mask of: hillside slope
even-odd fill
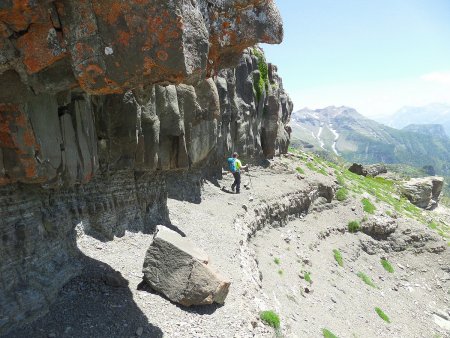
[[[152,235],[127,232],[124,237],[110,242],[99,241],[85,234],[82,228],[78,228],[77,245],[90,261],[82,275],[65,286],[48,315],[32,324],[11,333],[10,337],[32,336],[38,338],[50,336],[81,337],[130,337],[139,332],[141,337],[275,337],[321,337],[324,328],[341,337],[445,337],[449,306],[446,286],[450,277],[448,269],[450,250],[437,233],[422,223],[425,219],[434,220],[438,228],[448,235],[450,215],[419,210],[405,200],[395,198],[395,182],[359,177],[343,169],[302,153],[270,161],[265,168],[255,167],[242,180],[248,187],[238,196],[222,190],[220,186],[229,187],[233,179],[228,174],[216,182],[206,182],[202,189],[202,203],[192,203],[169,198],[168,205],[172,224],[209,254],[213,266],[232,281],[230,292],[223,306],[183,308],[142,286],[142,263]],[[276,332],[260,320],[260,311],[273,310],[279,315],[281,326]],[[125,282],[115,288],[108,277],[116,270]],[[373,215],[365,210],[361,201],[363,197],[370,199],[376,209]],[[333,198],[336,188],[348,190],[347,198],[339,202]],[[364,231],[349,233],[348,226],[349,221],[359,221]],[[375,311],[378,306],[389,316],[390,323],[383,321]],[[380,263],[383,257],[393,266],[393,272],[386,271]],[[371,231],[372,221],[378,224],[377,231],[387,231],[382,237]],[[335,260],[335,249],[341,254],[342,266]]]

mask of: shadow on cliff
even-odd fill
[[[136,336],[137,329],[143,328],[141,337],[149,337],[153,338],[164,337],[161,329],[151,324],[149,320],[134,301],[126,279],[118,272],[106,264],[88,257],[82,257],[83,269],[81,274],[70,281],[62,288],[55,303],[51,305],[48,313],[34,322],[12,332],[7,336],[16,338],[29,337],[39,338],[58,337],[128,337]]]
[[[207,181],[219,188],[220,188],[219,179],[220,176],[215,169],[211,169],[211,174],[205,168],[204,170],[180,171],[176,173],[170,173],[166,175],[166,185],[168,193],[168,197],[174,199],[182,201],[186,201],[191,203],[200,204],[202,200],[202,185]]]

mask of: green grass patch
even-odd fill
[[[393,273],[394,271],[394,269],[390,263],[387,259],[381,259],[381,264],[385,270],[389,272],[389,273]]]
[[[376,312],[379,316],[381,318],[388,323],[390,323],[391,322],[389,318],[380,308],[376,307],[375,310]]]
[[[322,328],[323,337],[326,338],[339,338],[329,330],[324,328],[323,330]]]
[[[360,223],[357,221],[352,221],[348,223],[348,231],[351,233],[355,233],[359,231],[360,229]]]
[[[436,230],[438,228],[438,224],[434,221],[433,221],[428,224],[429,228],[434,229],[432,230]]]
[[[259,102],[265,89],[268,90],[269,84],[268,71],[268,67],[264,54],[257,48],[253,48],[253,52],[256,57],[257,57],[258,63],[258,68],[260,75],[258,80],[254,79],[254,91],[258,102]]]
[[[301,174],[305,174],[304,170],[300,167],[298,167],[297,166],[296,171]]]
[[[336,249],[333,250],[334,256],[334,257],[339,266],[343,267],[344,263],[343,265],[343,259],[342,255],[340,251]]]
[[[364,283],[374,288],[376,288],[376,286],[373,282],[370,277],[369,277],[365,274],[361,272],[359,272],[358,271],[357,276],[362,279]]]
[[[305,281],[309,283],[310,284],[312,284],[311,274],[309,272],[305,272],[304,275],[304,277]]]
[[[279,265],[281,261],[280,260],[279,258],[274,258],[274,263],[278,265]]]
[[[325,176],[329,176],[328,175],[324,168],[316,166],[316,164],[312,162],[307,162],[306,165],[309,169],[313,171],[321,174]]]
[[[260,318],[265,324],[274,328],[277,329],[280,327],[280,319],[277,313],[271,310],[267,311],[264,311],[260,313]]]
[[[362,199],[363,209],[364,211],[370,214],[374,214],[376,209],[376,208],[371,202],[368,198],[364,198]]]
[[[339,201],[343,201],[347,199],[348,197],[348,190],[345,188],[341,188],[337,190],[336,195],[336,199]]]

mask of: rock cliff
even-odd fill
[[[76,246],[76,231],[83,231],[103,240],[110,240],[126,231],[152,232],[156,224],[168,224],[167,195],[198,200],[201,177],[220,175],[224,157],[232,151],[238,151],[246,160],[270,157],[287,150],[290,129],[287,125],[293,106],[283,87],[275,66],[267,64],[261,49],[252,46],[258,42],[279,43],[282,38],[282,26],[279,14],[272,0],[184,1],[129,1],[125,3],[113,0],[92,1],[38,1],[10,0],[0,5],[0,219],[0,277],[0,334],[45,312],[61,287],[79,271],[79,251]]]

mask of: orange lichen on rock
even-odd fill
[[[32,23],[40,23],[48,21],[48,11],[47,13],[48,4],[42,5],[41,3],[27,0],[13,0],[10,5],[6,4],[2,4],[0,11],[0,21],[7,25],[9,28],[17,32],[26,30]]]
[[[40,148],[36,140],[34,133],[26,115],[18,105],[4,104],[0,104],[0,148],[12,150],[15,154],[15,161],[9,164],[13,172],[9,173],[10,179],[6,179],[0,180],[0,184],[10,183],[19,180],[26,183],[31,183],[44,181],[46,177],[39,177],[35,154]]]
[[[63,40],[60,32],[57,32],[50,23],[46,24],[34,24],[30,26],[28,33],[20,37],[17,41],[17,47],[22,52],[23,58],[23,62],[27,69],[28,73],[32,74],[38,72],[66,56],[67,54]]]

